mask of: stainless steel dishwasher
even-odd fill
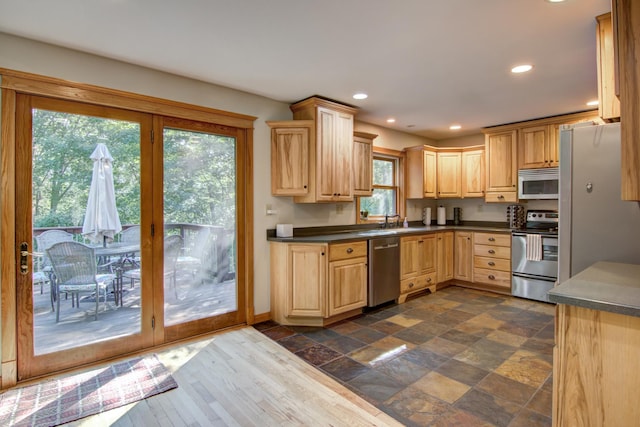
[[[396,236],[394,237],[385,237],[370,239],[368,243],[368,302],[367,306],[372,307],[397,299],[400,293],[400,238]]]

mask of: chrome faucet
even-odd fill
[[[385,220],[383,226],[383,228],[390,228],[397,227],[399,226],[400,216],[399,214],[390,215],[386,214],[388,215],[385,215]],[[389,223],[389,218],[397,218],[391,223]]]

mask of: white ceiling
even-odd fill
[[[477,132],[482,127],[589,109],[584,103],[597,97],[595,33],[595,16],[610,11],[610,0],[570,0],[555,5],[544,0],[179,0],[0,0],[0,31],[100,55],[205,81],[291,103],[315,94],[360,107],[357,119],[436,139],[442,139]],[[512,75],[509,68],[523,62],[534,63],[534,70],[524,75]],[[360,102],[351,98],[356,91],[368,92],[369,98]],[[447,128],[455,122],[464,127],[455,134]],[[386,123],[388,116],[398,119],[394,126]]]

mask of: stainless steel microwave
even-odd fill
[[[518,195],[519,199],[559,199],[559,168],[555,168],[525,169],[519,170],[518,175]]]

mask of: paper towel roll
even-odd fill
[[[437,224],[440,225],[446,225],[446,208],[442,206],[439,206],[437,210]]]
[[[425,208],[423,208],[423,224],[426,225],[430,225],[431,223],[431,208],[429,207]]]

